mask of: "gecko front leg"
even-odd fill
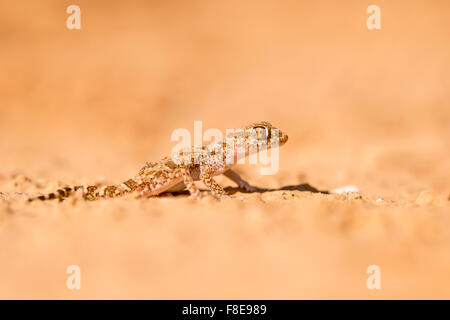
[[[252,186],[246,181],[241,177],[236,172],[231,169],[230,169],[226,171],[222,174],[234,182],[242,189],[249,192],[253,192],[257,191],[257,188]]]
[[[230,198],[226,193],[224,189],[213,179],[213,176],[217,169],[213,167],[207,166],[202,166],[201,168],[200,179],[204,184],[210,191],[213,196],[217,198],[222,199]]]

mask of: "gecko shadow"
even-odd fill
[[[249,194],[250,193],[261,193],[277,191],[299,191],[303,192],[305,191],[314,193],[329,194],[329,192],[325,190],[320,190],[314,187],[307,183],[295,185],[290,185],[284,186],[280,188],[264,188],[254,187],[257,189],[254,191],[248,191],[244,189],[237,187],[226,187],[225,190],[227,194],[232,195],[238,192]],[[172,195],[177,196],[185,195],[189,195],[189,192],[186,190],[182,190],[184,191],[173,192]],[[205,191],[204,189],[200,191]]]
[[[277,191],[299,191],[303,192],[306,191],[310,192],[315,193],[329,194],[329,192],[325,190],[320,190],[314,187],[307,183],[301,183],[303,184],[294,185],[290,185],[284,186],[280,188],[264,188],[254,187],[257,189],[254,191],[249,191],[242,189],[238,187],[229,187],[225,188],[225,192],[226,190],[228,194],[233,194],[237,192],[246,193],[261,193]]]

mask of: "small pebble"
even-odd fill
[[[430,192],[424,191],[422,192],[421,192],[417,198],[416,197],[415,203],[419,205],[424,205],[429,204],[433,202],[433,197]]]
[[[350,185],[346,186],[345,186],[332,190],[331,193],[336,194],[356,193],[360,193],[360,189],[358,187]]]

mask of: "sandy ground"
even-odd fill
[[[450,45],[447,37],[450,26],[450,3],[446,1],[375,1],[381,8],[382,30],[370,31],[366,28],[366,8],[371,3],[363,1],[321,1],[315,5],[300,1],[130,1],[126,2],[81,0],[82,30],[69,31],[65,26],[67,1],[1,1],[0,7],[0,298],[249,298],[274,299],[349,298],[450,298],[450,90]],[[257,120],[268,120],[289,134],[289,142],[280,149],[280,169],[274,176],[260,176],[259,166],[241,165],[237,171],[254,185],[272,191],[243,194],[224,178],[217,179],[238,199],[191,201],[185,195],[148,199],[126,198],[92,202],[79,201],[25,203],[26,196],[52,191],[60,185],[119,182],[135,174],[145,162],[167,156],[175,144],[169,137],[177,127],[193,131],[193,120],[202,120],[204,128],[235,128]],[[67,266],[78,265],[81,271],[81,290],[70,290],[66,288]],[[369,290],[366,284],[370,264],[381,269],[381,290]],[[335,195],[320,193],[347,185],[358,186],[362,194]]]

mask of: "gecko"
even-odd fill
[[[222,174],[236,183],[243,190],[253,192],[257,190],[231,169],[238,161],[248,156],[255,155],[261,151],[284,145],[288,139],[287,134],[265,121],[259,121],[238,129],[227,131],[224,139],[199,147],[182,148],[172,153],[172,157],[167,157],[155,162],[147,162],[135,176],[117,185],[99,186],[82,186],[64,187],[45,195],[29,198],[28,201],[41,200],[58,200],[62,201],[81,190],[84,200],[94,200],[119,197],[128,194],[135,193],[143,197],[154,197],[166,192],[175,192],[188,189],[191,198],[200,199],[204,196],[205,192],[201,192],[195,184],[195,181],[202,181],[208,190],[206,193],[218,199],[229,198],[225,190],[215,181],[214,177]]]

